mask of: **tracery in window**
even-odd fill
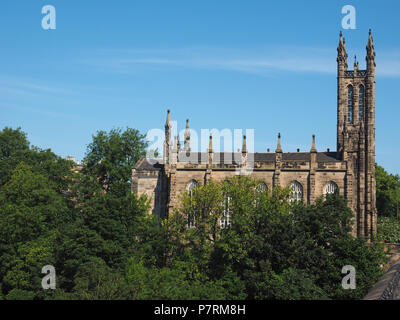
[[[364,87],[365,86],[361,85],[359,87],[359,120],[362,121],[364,116],[365,100],[365,96]]]
[[[354,104],[353,95],[353,86],[349,85],[348,88],[348,121],[351,123],[353,123],[353,108]]]
[[[329,183],[325,185],[323,192],[324,195],[329,194],[334,194],[338,189],[338,187],[336,183],[332,181],[329,182]]]
[[[291,190],[291,195],[289,199],[290,202],[299,201],[301,201],[303,198],[303,188],[301,184],[297,181],[293,181],[290,186]]]

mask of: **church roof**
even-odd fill
[[[181,163],[208,163],[208,152],[194,152],[185,154],[184,152],[180,152],[179,161]],[[142,157],[133,168],[137,170],[152,171],[158,171],[163,167],[162,160],[158,160],[152,159],[152,162],[147,161],[145,157]],[[240,164],[236,159],[241,159],[241,153],[232,153],[224,152],[222,153],[213,153],[213,159],[214,163],[219,158],[218,164]],[[290,152],[286,153],[282,153],[282,161],[300,161],[309,162],[311,159],[311,153],[307,152]],[[317,162],[336,162],[340,161],[336,152],[317,152]],[[275,162],[276,153],[254,153],[254,162]],[[248,153],[248,159],[252,156]]]

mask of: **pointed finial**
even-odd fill
[[[178,142],[177,136],[174,136],[173,143],[173,147],[172,148],[173,152],[177,151],[177,140]]]
[[[184,135],[184,147],[185,151],[189,152],[190,150],[190,134],[189,123],[189,119],[187,119],[186,122],[186,127]]]
[[[209,145],[208,152],[210,153],[214,152],[212,150],[212,136],[210,133],[209,140]]]
[[[167,112],[166,126],[169,126],[170,124],[170,109],[168,109]]]
[[[345,46],[345,40],[342,36],[342,31],[340,31],[339,46],[338,44],[337,51],[338,55],[337,56],[337,62],[342,66],[344,66],[344,69],[347,69],[347,54]]]
[[[278,134],[278,138],[277,147],[275,152],[278,153],[282,153],[281,142],[281,136],[279,132]]]
[[[246,139],[246,135],[244,135],[243,138],[242,153],[247,153]]]
[[[176,136],[177,140],[176,142],[177,146],[177,150],[179,153],[180,149],[180,142],[179,133],[177,137]]]
[[[366,59],[367,63],[367,70],[373,70],[373,67],[375,67],[375,57],[376,55],[374,47],[372,33],[370,28],[369,33],[368,42],[366,47],[367,53]]]
[[[312,146],[310,152],[317,152],[315,141],[315,134],[313,134],[312,137]]]

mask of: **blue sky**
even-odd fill
[[[392,173],[400,173],[399,89],[400,85],[400,21],[398,17],[400,1],[315,1],[163,0],[129,1],[1,0],[0,8],[0,126],[22,127],[33,145],[50,149],[62,156],[72,155],[81,160],[96,130],[133,127],[144,133],[153,128],[163,128],[168,107],[181,130],[185,125],[185,119],[189,117],[191,127],[199,132],[203,128],[255,129],[255,151],[262,152],[268,148],[275,150],[277,133],[281,131],[283,152],[310,151],[312,134],[316,134],[316,143],[318,151],[336,150],[336,50],[342,17],[341,8],[348,3],[356,8],[356,30],[343,30],[349,57],[349,66],[353,66],[353,55],[357,55],[361,68],[365,68],[365,48],[368,36],[368,29],[372,27],[376,53],[376,161]],[[57,29],[44,31],[41,26],[42,7],[49,4],[56,8]]]

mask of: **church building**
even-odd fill
[[[366,70],[359,70],[358,63],[355,58],[353,71],[348,69],[345,41],[341,32],[337,52],[337,151],[318,152],[315,143],[315,138],[313,134],[310,152],[283,152],[281,145],[281,137],[279,133],[275,152],[257,153],[248,154],[245,135],[241,151],[232,153],[213,151],[211,135],[207,152],[192,152],[190,148],[190,136],[189,123],[187,119],[183,148],[181,148],[179,138],[174,138],[172,144],[170,114],[169,109],[166,122],[163,160],[155,163],[144,157],[137,162],[132,171],[132,192],[139,194],[147,194],[152,200],[152,213],[162,217],[168,217],[168,213],[176,207],[180,193],[189,192],[199,185],[206,184],[208,180],[220,181],[244,171],[251,164],[249,175],[265,182],[264,187],[269,189],[275,186],[288,187],[292,190],[291,201],[302,200],[307,203],[312,203],[319,196],[336,191],[347,199],[348,205],[354,213],[353,235],[369,238],[376,233],[377,223],[376,200],[375,159],[375,52],[370,29],[366,51]]]

